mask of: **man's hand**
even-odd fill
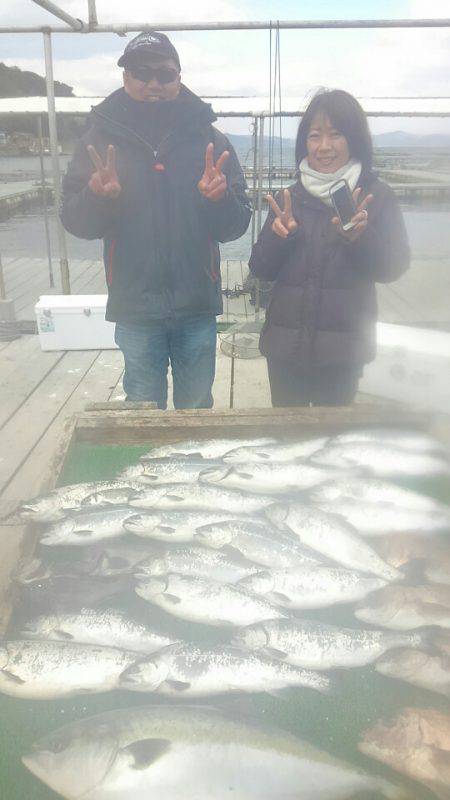
[[[121,187],[116,170],[115,155],[115,150],[113,145],[108,145],[107,149],[106,164],[103,163],[102,159],[96,150],[94,146],[88,144],[87,148],[89,155],[96,169],[91,176],[88,186],[95,195],[112,198],[118,197],[121,191]]]
[[[205,169],[202,177],[198,184],[198,188],[201,194],[207,199],[211,201],[216,202],[223,198],[227,190],[227,179],[225,175],[222,171],[223,166],[229,157],[229,151],[224,151],[218,159],[216,164],[214,164],[214,146],[211,142],[207,147],[205,157]]]
[[[368,217],[367,206],[373,201],[373,195],[370,194],[366,196],[362,202],[358,205],[358,201],[361,190],[361,188],[357,188],[353,193],[353,197],[355,204],[357,207],[357,211],[351,220],[354,224],[353,228],[346,231],[343,230],[341,223],[338,217],[333,217],[332,223],[336,228],[341,236],[351,242],[356,241],[361,235],[366,228],[368,223]]]
[[[272,195],[267,195],[267,200],[275,215],[275,218],[272,224],[272,231],[278,236],[282,238],[286,238],[298,229],[298,224],[293,215],[292,210],[291,194],[288,189],[285,189],[283,193],[284,199],[284,210],[281,209]]]

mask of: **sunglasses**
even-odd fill
[[[174,82],[177,78],[179,74],[177,70],[167,67],[154,68],[149,66],[141,66],[143,67],[129,68],[129,71],[134,78],[147,84],[155,78],[160,85],[165,85]]]

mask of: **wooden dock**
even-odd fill
[[[45,190],[47,206],[51,204],[53,200],[53,187],[49,184],[43,188],[40,182],[36,181],[15,181],[1,184],[0,187],[0,218],[6,218],[17,212],[37,205],[42,206],[42,197]]]

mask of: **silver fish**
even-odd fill
[[[205,525],[197,529],[194,535],[194,541],[206,546],[219,549],[228,546],[239,552],[246,559],[256,564],[280,569],[305,565],[315,566],[321,563],[320,556],[301,545],[297,537],[289,532],[282,532],[272,527],[267,520],[239,520],[235,519],[228,522]]]
[[[7,641],[0,644],[0,692],[19,698],[38,699],[47,699],[89,693],[106,692],[116,688],[120,674],[137,659],[137,654],[116,648],[54,641]]]
[[[314,621],[294,619],[270,620],[244,628],[234,634],[232,644],[250,649],[272,658],[279,658],[291,664],[305,668],[320,670],[360,667],[370,664],[390,649],[402,647],[419,647],[423,641],[419,634],[393,633],[383,631],[346,628],[329,625]]]
[[[137,652],[152,653],[173,643],[175,639],[145,625],[135,622],[124,613],[113,609],[103,609],[81,608],[80,613],[63,613],[41,616],[26,623],[19,634],[24,639],[35,639],[57,641],[66,641],[118,648]]]
[[[238,585],[266,598],[271,604],[293,609],[308,609],[321,608],[341,603],[349,603],[360,600],[371,592],[387,585],[386,581],[380,578],[369,576],[342,568],[326,567],[299,566],[290,569],[278,570],[271,569],[263,572],[258,572],[240,580]]]
[[[331,443],[336,444],[371,443],[389,445],[410,451],[420,453],[444,452],[444,448],[437,440],[427,434],[417,431],[398,428],[370,428],[368,429],[358,429],[336,435],[331,438]]]
[[[142,488],[138,483],[122,482],[115,480],[93,482],[72,484],[55,489],[47,495],[30,500],[24,503],[19,507],[18,512],[22,519],[39,522],[50,522],[62,519],[73,509],[78,508],[89,496],[103,494],[108,499],[108,493],[111,493],[111,499],[104,502],[113,502],[114,492],[120,489],[130,491]]]
[[[362,535],[372,537],[395,533],[419,534],[423,536],[429,536],[446,532],[450,530],[450,509],[420,511],[414,508],[400,507],[385,503],[370,503],[354,499],[340,498],[330,502],[318,502],[318,507],[327,513],[332,513],[340,515]]]
[[[368,572],[389,581],[398,580],[403,577],[401,573],[382,560],[371,546],[360,538],[354,528],[339,517],[326,513],[314,507],[310,507],[294,502],[274,504],[266,510],[266,515],[276,525],[286,526],[298,536],[301,543],[313,549],[345,567],[363,572]]]
[[[392,800],[404,799],[405,793],[388,780],[365,773],[354,766],[341,761],[284,731],[244,722],[214,709],[172,705],[152,705],[118,710],[73,723],[40,740],[22,760],[25,766],[49,787],[68,800],[148,800],[152,798],[165,800],[224,800],[232,794],[241,800],[286,800],[299,797],[299,786],[302,800],[343,800],[375,791]]]
[[[240,515],[225,511],[203,510],[160,510],[159,504],[154,510],[149,510],[138,514],[134,508],[134,515],[125,524],[126,530],[140,537],[166,542],[186,542],[193,541],[196,531],[204,525],[215,524],[221,524],[240,519]]]
[[[168,549],[159,557],[152,557],[140,563],[135,570],[135,578],[144,580],[148,577],[164,575],[171,573],[209,578],[215,581],[226,583],[233,583],[255,572],[259,567],[241,558],[234,558],[226,553],[218,552],[206,547],[196,546],[181,546]]]
[[[450,628],[450,587],[436,584],[423,586],[389,586],[375,593],[355,610],[355,615],[357,619],[393,630],[410,630],[431,625],[437,625],[444,628]]]
[[[311,455],[311,463],[323,466],[348,469],[353,466],[365,470],[378,477],[425,476],[441,475],[446,476],[450,475],[450,465],[448,460],[441,454],[415,452],[387,444],[373,442],[364,443],[357,442],[345,444],[331,444]]]
[[[176,616],[187,620],[215,626],[235,626],[248,624],[265,619],[277,619],[286,616],[285,612],[272,606],[265,601],[242,589],[202,578],[173,574],[166,576],[149,578],[137,585],[136,591],[139,596]]]
[[[434,655],[414,649],[401,649],[387,654],[378,661],[375,666],[376,671],[385,676],[402,680],[416,686],[436,692],[450,698],[450,657],[445,655]]]
[[[291,492],[304,491],[331,478],[332,471],[307,464],[291,462],[287,463],[269,462],[271,463],[254,463],[240,464],[236,466],[210,467],[201,472],[199,478],[200,482],[210,484],[222,486],[226,488],[248,492],[266,494],[285,494]]]
[[[328,436],[319,438],[290,443],[280,443],[262,446],[242,446],[230,451],[223,456],[223,460],[227,463],[254,463],[281,462],[289,462],[298,459],[302,459],[310,457],[316,451],[323,448],[328,443]]]
[[[193,485],[182,485],[162,486],[143,490],[136,493],[134,498],[130,499],[129,505],[140,508],[153,508],[174,510],[179,509],[203,510],[212,512],[225,511],[232,513],[250,515],[258,512],[273,502],[273,496],[255,495],[250,496],[241,492],[229,490],[213,486],[195,484]]]
[[[48,545],[85,545],[111,538],[124,536],[126,532],[124,524],[128,518],[132,517],[135,513],[134,509],[128,506],[113,506],[98,509],[78,511],[45,529],[40,539],[41,544]]]
[[[210,647],[187,643],[168,647],[151,657],[142,659],[121,674],[121,687],[137,691],[153,692],[174,697],[198,697],[230,692],[275,692],[288,687],[308,687],[327,694],[331,687],[330,679],[321,674],[295,667],[251,653],[246,653],[239,649],[221,645]]]
[[[198,459],[180,458],[176,459],[172,458],[166,458],[164,459],[151,459],[136,465],[130,466],[117,476],[121,480],[134,480],[145,485],[154,486],[166,484],[188,484],[197,482],[200,474],[205,468],[205,461]],[[208,464],[213,464],[220,466],[222,462],[218,461],[209,461]]]
[[[308,494],[308,498],[315,502],[331,502],[343,498],[353,499],[370,504],[384,504],[401,508],[420,511],[449,510],[449,507],[440,503],[434,498],[377,478],[349,477],[345,478],[338,478],[313,488]]]
[[[275,443],[275,440],[271,438],[263,438],[254,439],[227,439],[195,440],[178,442],[153,449],[141,457],[141,461],[151,460],[157,458],[182,458],[190,457],[208,459],[220,459],[230,450],[238,446],[256,446]]]

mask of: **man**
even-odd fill
[[[89,128],[78,146],[63,183],[62,221],[68,232],[85,239],[103,238],[108,296],[106,319],[116,322],[115,337],[125,359],[124,388],[128,400],[155,401],[160,409],[167,408],[167,373],[170,362],[173,379],[173,399],[175,408],[212,408],[211,390],[215,373],[216,315],[222,313],[219,243],[238,239],[247,229],[251,215],[244,178],[235,153],[225,136],[211,126],[216,117],[209,106],[181,84],[179,54],[165,35],[154,31],[139,34],[128,44],[118,63],[123,70],[123,86],[91,111]]]

